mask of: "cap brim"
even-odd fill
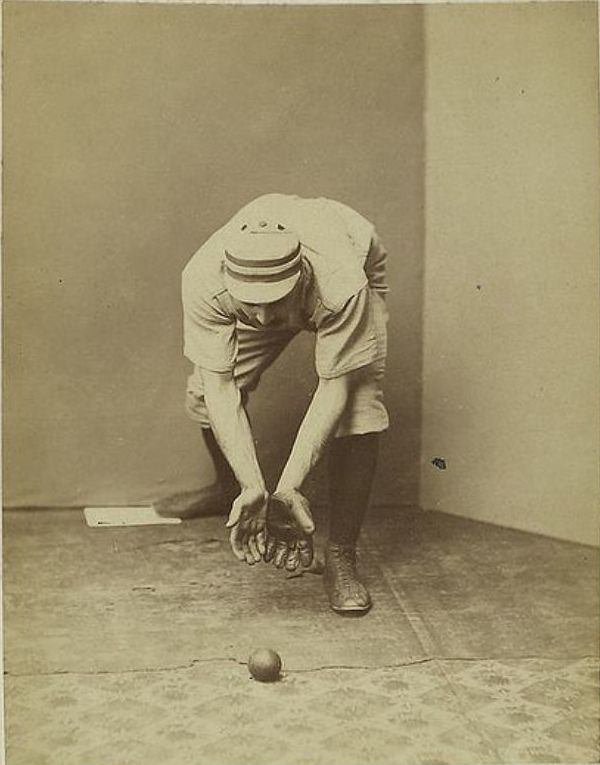
[[[275,302],[283,298],[290,293],[300,278],[301,271],[283,280],[271,283],[254,281],[248,282],[238,280],[231,277],[226,273],[224,277],[225,285],[230,295],[239,301],[254,304],[266,304]]]

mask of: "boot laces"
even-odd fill
[[[356,552],[353,548],[332,547],[331,552],[340,581],[345,585],[348,586],[354,583],[357,577],[356,568]]]

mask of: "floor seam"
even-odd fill
[[[186,670],[194,668],[196,665],[204,663],[220,663],[229,662],[247,666],[247,662],[239,660],[234,657],[210,657],[202,659],[195,659],[185,664],[174,665],[161,667],[151,667],[129,668],[117,670],[56,670],[39,672],[23,673],[15,673],[8,670],[4,670],[4,676],[11,678],[38,677],[46,677],[67,675],[84,676],[113,675],[141,673],[155,673]]]
[[[433,663],[475,663],[491,661],[530,661],[534,660],[564,663],[566,661],[598,660],[597,656],[557,657],[550,657],[534,655],[504,657],[445,657],[436,655],[431,657],[403,662],[377,665],[339,664],[329,664],[300,669],[288,669],[283,671],[285,675],[337,670],[343,670],[376,671],[390,669],[397,669]],[[192,669],[198,665],[206,663],[234,663],[240,666],[247,666],[248,662],[232,657],[210,657],[202,659],[195,659],[185,664],[160,667],[129,668],[118,670],[59,670],[25,673],[16,673],[5,669],[4,676],[10,678],[22,678],[45,677],[72,675],[91,676],[142,673],[155,673],[177,671]],[[451,685],[451,681],[440,667],[447,682]]]

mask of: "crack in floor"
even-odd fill
[[[491,661],[503,662],[512,661],[540,661],[557,662],[591,660],[598,661],[598,656],[590,655],[571,657],[549,657],[537,655],[527,655],[508,657],[504,655],[500,657],[454,657],[434,656],[397,663],[372,665],[344,664],[329,664],[299,669],[284,669],[284,675],[306,674],[314,672],[344,670],[375,671],[391,669],[397,669],[434,663],[479,663]],[[247,666],[249,662],[233,657],[209,657],[201,659],[195,659],[185,664],[174,665],[162,667],[151,667],[129,668],[118,670],[58,670],[24,673],[12,672],[6,669],[3,673],[5,677],[17,678],[49,677],[66,675],[80,676],[120,675],[124,674],[174,672],[188,670],[205,663],[234,663],[240,666]]]

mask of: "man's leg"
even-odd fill
[[[159,514],[165,517],[174,517],[185,519],[227,514],[231,508],[232,502],[239,493],[239,486],[232,471],[219,446],[211,429],[206,427],[200,427],[203,441],[211,458],[216,474],[216,481],[209,485],[196,489],[166,496],[154,502],[154,507]]]
[[[381,386],[385,369],[386,334],[385,329],[387,315],[383,301],[376,303],[378,338],[380,346],[380,359],[359,372],[348,403],[329,453],[330,513],[329,538],[325,553],[324,585],[332,609],[338,613],[359,615],[367,612],[371,605],[371,599],[367,589],[359,579],[356,567],[356,549],[365,514],[367,510],[377,464],[379,436],[388,426],[388,416],[385,408]]]
[[[329,538],[325,552],[325,587],[332,609],[341,613],[364,613],[371,607],[371,600],[367,589],[359,579],[356,569],[356,550],[359,536],[367,508],[377,463],[379,433],[368,433],[337,438],[332,445],[329,458],[330,504]]]
[[[358,435],[348,436],[335,439],[330,449],[329,464],[331,513],[329,525],[329,542],[344,547],[355,547],[357,543],[367,508],[377,464],[379,437],[377,432]]]

